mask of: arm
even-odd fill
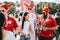
[[[19,30],[21,34],[25,35],[27,35],[23,33],[25,32],[22,31],[22,26],[20,24],[20,30]]]
[[[52,26],[54,27],[50,28],[48,29],[50,30],[58,30],[58,26],[56,20],[52,18]]]
[[[46,30],[58,30],[58,26],[55,26],[51,28],[46,28]]]
[[[51,22],[52,27],[50,28],[46,28],[46,30],[58,30],[58,26],[55,19],[54,20],[52,17]]]
[[[31,24],[29,27],[29,31],[33,34],[34,33],[32,29]]]
[[[18,26],[17,22],[13,19],[13,21],[14,25],[13,23],[14,31],[13,30],[14,34],[18,34]]]

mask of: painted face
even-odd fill
[[[3,6],[1,10],[3,11],[0,12],[4,13],[5,16],[7,13],[7,11]]]

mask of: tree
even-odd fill
[[[49,3],[50,5],[50,14],[54,14],[59,11],[60,13],[60,7],[59,9],[60,5],[60,4],[53,3]],[[45,7],[47,3],[48,2],[40,2],[39,4],[38,2],[37,9],[37,13],[41,14],[42,13],[42,9],[41,8],[43,3]]]

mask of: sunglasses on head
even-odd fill
[[[0,12],[5,12],[5,10],[0,10]]]

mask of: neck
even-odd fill
[[[30,11],[29,11],[30,13],[32,12]]]
[[[27,19],[24,21],[29,21]]]
[[[48,16],[49,18],[49,14],[45,15],[43,15],[43,17],[45,20]]]
[[[46,19],[47,17],[47,15],[44,15],[43,18]]]

